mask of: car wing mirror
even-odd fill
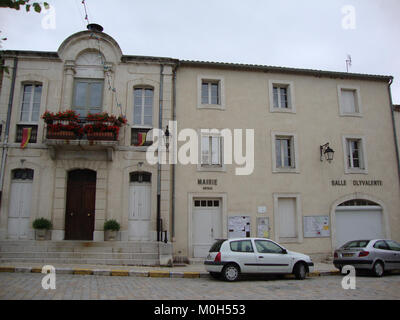
[[[286,249],[282,249],[282,254],[287,254],[288,253]]]

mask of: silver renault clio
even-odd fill
[[[380,277],[383,275],[385,271],[400,269],[400,244],[392,240],[378,239],[372,240],[354,240],[346,243],[334,252],[334,258],[333,262],[334,266],[340,270],[346,265],[352,265],[356,269],[362,269],[372,271],[375,276]]]
[[[308,273],[313,271],[314,265],[309,256],[300,253],[289,251],[279,244],[269,239],[263,238],[238,238],[234,239],[225,239],[217,240],[212,246],[204,263],[206,269],[213,278],[222,278],[227,281],[236,281],[241,274],[256,273],[288,274],[293,273],[297,279],[304,279]]]

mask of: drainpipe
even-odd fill
[[[175,162],[173,162],[172,167],[172,196],[171,217],[171,241],[175,236],[175,165],[176,167]],[[173,70],[173,83],[172,81],[173,89],[173,113],[172,117],[173,121],[176,121],[176,74],[177,66],[175,66]],[[175,152],[175,150],[172,151]]]
[[[161,240],[160,236],[162,231],[161,220],[160,204],[161,198],[161,167],[160,148],[158,151],[159,160],[158,163],[158,171],[157,192],[157,242],[161,241]],[[160,68],[160,80],[159,101],[159,130],[162,130],[162,112],[163,102],[162,104],[163,96],[163,66],[161,63]],[[159,134],[159,145],[162,138],[161,134]]]
[[[391,90],[391,86],[393,82],[393,78],[391,78],[388,84],[388,89],[390,102],[390,106],[392,119],[393,130],[395,143],[396,156],[397,160],[398,176],[399,180],[399,185],[400,183],[400,162],[399,143],[398,145],[399,142],[397,138],[396,125],[395,123],[394,112],[392,97]]]
[[[2,149],[2,157],[0,177],[0,202],[1,200],[2,194],[4,181],[5,165],[6,160],[8,151],[8,145],[7,147],[8,141],[10,124],[11,120],[11,115],[15,86],[17,69],[18,61],[18,57],[14,57],[13,71],[10,91],[6,122],[5,133],[5,137]]]

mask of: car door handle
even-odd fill
[[[263,256],[259,256],[258,258],[265,258]]]

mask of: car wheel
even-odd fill
[[[215,272],[210,272],[210,276],[215,279],[220,279],[221,277],[221,273]]]
[[[295,265],[294,272],[296,279],[301,280],[305,279],[307,271],[306,270],[306,265],[305,267],[304,263],[299,263]]]
[[[377,261],[373,266],[372,270],[374,275],[377,277],[382,277],[384,273],[384,266],[382,262]]]
[[[229,264],[225,266],[222,272],[222,277],[223,275],[224,280],[229,281],[235,281],[239,279],[240,272],[238,266],[234,264]]]

